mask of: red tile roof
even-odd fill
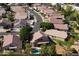
[[[4,47],[12,43],[13,39],[13,35],[4,35],[3,46]]]
[[[12,11],[16,12],[15,13],[14,18],[17,19],[23,19],[27,18],[27,13],[25,9],[25,8],[22,7],[24,6],[11,6]]]
[[[54,24],[54,28],[62,30],[68,30],[68,24]]]
[[[56,30],[54,29],[49,29],[51,30],[47,30],[44,32],[46,35],[53,36],[65,39],[66,37],[67,39],[68,34],[67,36],[67,32],[63,31]]]
[[[58,19],[51,17],[48,18],[48,19],[50,23],[59,24],[63,24],[64,23],[63,20]]]
[[[39,32],[37,32],[33,34],[33,38],[31,42],[33,42],[38,39],[44,36],[43,35],[43,34],[38,31]]]
[[[4,49],[7,45],[8,46],[13,43],[14,44],[17,46],[17,50],[18,48],[22,48],[22,43],[19,37],[18,36],[9,34],[10,35],[4,35],[3,46]]]

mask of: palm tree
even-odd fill
[[[68,4],[67,4],[62,11],[62,13],[63,13],[65,17],[70,16],[71,16],[74,11],[73,7]]]
[[[46,56],[47,54],[47,46],[45,45],[41,45],[41,51],[40,49],[41,54],[39,55]]]
[[[30,43],[26,43],[25,46],[25,54],[27,55],[31,55],[32,51],[32,49]]]
[[[49,45],[51,46],[47,46],[47,52],[48,56],[55,56],[56,55],[56,51],[55,46],[54,44]]]

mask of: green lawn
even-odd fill
[[[55,40],[57,43],[58,44],[68,46],[70,46],[74,44],[72,43],[68,41],[67,41]]]

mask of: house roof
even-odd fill
[[[27,17],[27,13],[25,12],[17,12],[19,13],[15,13],[14,18],[17,19],[26,19]]]
[[[3,46],[4,47],[5,47],[11,44],[12,43],[16,45],[18,49],[19,48],[22,48],[22,43],[19,37],[15,35],[9,34],[8,35],[4,35]]]
[[[48,37],[44,35],[44,33],[39,31],[35,33],[34,33],[33,38],[32,40],[31,43],[34,43],[36,41],[37,42],[37,44],[46,44],[46,43],[49,43],[49,40]],[[43,39],[41,40],[41,39]],[[37,40],[37,41],[36,40]]]
[[[61,20],[64,20],[64,15],[59,14],[61,13],[54,12],[53,14],[53,18],[61,18]]]
[[[51,9],[47,8],[45,10],[44,8],[44,13],[49,14],[53,14],[55,12]]]
[[[16,12],[15,13],[14,18],[17,19],[23,19],[27,18],[27,13],[25,9],[24,10],[23,6],[11,6],[12,11]]]
[[[12,43],[13,39],[13,35],[4,35],[3,46],[4,47]]]
[[[54,13],[54,11],[46,6],[43,5],[36,7],[44,13],[49,15]]]
[[[49,29],[51,30],[47,30],[44,32],[46,35],[53,36],[65,39],[66,37],[67,39],[68,34],[67,36],[67,32],[63,31],[59,31],[54,29]]]
[[[33,34],[33,38],[31,42],[35,42],[34,41],[39,39],[39,38],[43,37],[43,34],[39,31]]]
[[[54,24],[54,28],[62,30],[68,30],[68,24]]]
[[[65,51],[63,47],[59,45],[56,45],[56,53],[59,54],[64,54]]]
[[[1,15],[6,13],[6,12],[4,8],[0,7],[0,16],[3,16]]]
[[[43,5],[36,7],[43,12],[48,9],[47,8],[47,7]]]
[[[11,6],[11,10],[17,13],[18,12],[23,12],[24,11],[25,13],[25,8],[24,10],[23,6]]]
[[[48,17],[48,19],[50,23],[59,24],[63,24],[64,23],[63,20],[57,19],[52,17]]]

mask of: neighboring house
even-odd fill
[[[27,23],[26,19],[27,21],[27,12],[28,14],[27,10],[24,10],[26,9],[22,6],[11,6],[11,9],[14,13],[14,17],[15,21],[14,26],[15,29],[19,28],[26,27]]]
[[[14,19],[18,19],[16,20],[20,19],[19,20],[27,19],[27,10],[24,10],[26,9],[22,7],[24,6],[11,6],[11,9],[14,13]]]
[[[15,19],[21,19],[19,20],[27,19],[27,13],[25,12],[18,12],[20,13],[15,13],[14,18]]]
[[[40,44],[45,44],[49,43],[49,41],[48,37],[44,35],[45,34],[39,31],[33,34],[33,40],[32,38],[31,42],[33,46],[38,46]]]
[[[69,28],[68,29],[68,24],[54,24],[54,28],[56,29],[63,30],[68,30]]]
[[[47,7],[43,5],[39,6],[37,8],[40,12],[45,14],[44,11],[45,10],[47,10]]]
[[[4,35],[2,48],[5,49],[21,49],[22,47],[22,42],[18,36],[10,34],[6,35]]]
[[[56,39],[64,41],[64,39],[66,39],[68,35],[67,36],[67,32],[63,31],[56,30],[54,29],[49,29],[51,30],[47,30],[43,33],[49,36],[51,36]]]
[[[6,13],[5,9],[1,7],[0,8],[0,17],[2,17],[2,15]]]
[[[24,10],[23,6],[11,6],[11,10],[16,13],[19,12],[25,12],[25,8]]]
[[[53,14],[53,18],[61,20],[64,20],[64,15],[59,14],[61,13],[56,12],[54,13]]]
[[[57,19],[52,17],[48,17],[48,21],[51,23],[56,24],[63,24],[64,23],[63,20]]]
[[[42,13],[45,14],[45,18],[48,19],[49,22],[55,24],[63,24],[64,22],[63,23],[64,17],[64,15],[61,15],[61,14],[57,12],[53,9],[51,7],[49,8],[50,7],[43,5],[35,4],[32,6],[36,7],[34,8],[38,10]]]

